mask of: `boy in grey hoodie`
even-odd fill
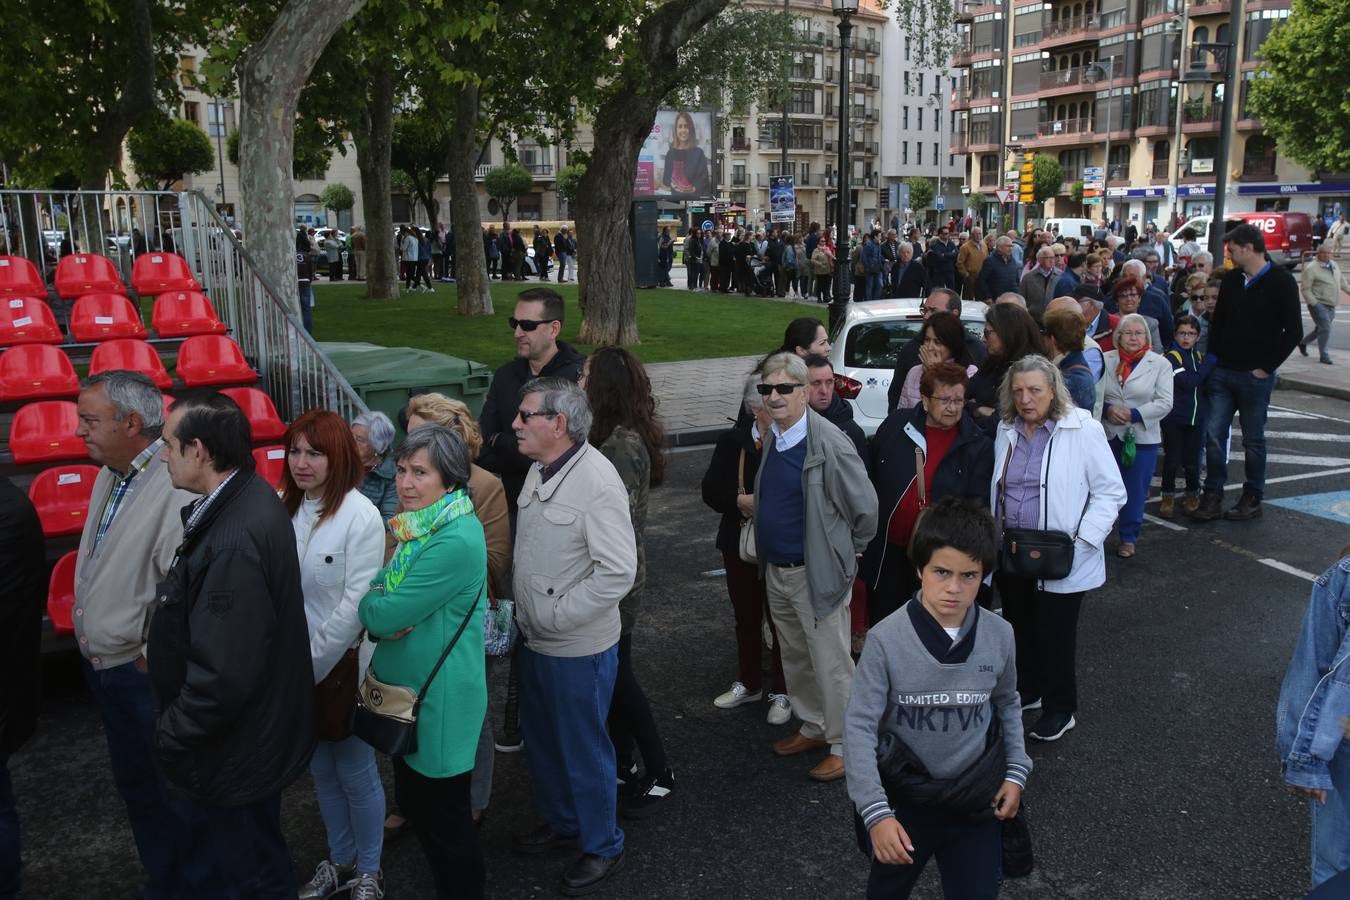
[[[915,597],[871,629],[857,667],[845,719],[844,752],[848,792],[872,844],[873,860],[866,896],[871,900],[908,897],[929,858],[936,856],[946,898],[995,898],[1001,877],[1001,820],[1015,817],[1032,763],[1025,751],[1011,625],[974,604],[985,574],[993,568],[997,554],[995,526],[987,511],[947,497],[923,516],[909,552],[922,584]]]

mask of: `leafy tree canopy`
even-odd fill
[[[522,166],[514,162],[490,169],[484,179],[484,186],[489,196],[504,202],[512,200],[521,195],[529,192],[533,185],[532,175]]]
[[[1037,154],[1033,162],[1034,190],[1035,202],[1041,203],[1059,194],[1063,179],[1063,172],[1060,163],[1051,156],[1044,154]]]
[[[334,150],[326,138],[323,126],[298,120],[295,135],[293,173],[295,179],[306,180],[315,180],[323,178],[329,167]],[[233,165],[238,166],[240,159],[239,149],[240,133],[238,129],[233,129],[227,137],[226,150],[226,159]]]
[[[320,198],[323,208],[339,213],[350,210],[355,206],[355,196],[352,190],[346,185],[340,182],[328,185],[321,194]]]
[[[1286,23],[1273,31],[1259,49],[1262,62],[1258,77],[1249,83],[1249,102],[1268,133],[1275,138],[1282,153],[1312,170],[1350,171],[1350,93],[1347,89],[1345,51],[1350,45],[1350,19],[1343,0],[1294,0]]]
[[[166,190],[187,175],[209,171],[215,165],[215,155],[209,138],[201,128],[190,121],[179,119],[157,119],[144,126],[133,128],[128,137],[127,144],[131,162],[142,185]]]
[[[918,176],[912,176],[907,181],[910,193],[910,208],[917,212],[929,209],[935,198],[935,190],[930,179]]]
[[[578,194],[580,182],[586,171],[586,163],[578,162],[563,167],[557,175],[556,188],[560,196],[569,202],[575,200]]]

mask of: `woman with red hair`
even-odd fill
[[[351,898],[376,898],[382,894],[381,862],[385,800],[373,749],[350,732],[348,722],[358,683],[373,651],[363,638],[357,607],[383,562],[385,528],[380,513],[358,488],[366,474],[352,432],[341,416],[327,410],[312,410],[295,419],[285,435],[287,465],[283,475],[282,499],[294,525],[314,675],[320,740],[310,765],[329,844],[329,854],[299,893],[300,899],[327,897],[339,889],[349,889]]]

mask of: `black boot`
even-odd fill
[[[1200,521],[1214,521],[1222,516],[1222,495],[1217,493],[1204,493],[1199,505],[1190,515],[1193,520]]]
[[[1242,521],[1256,519],[1262,516],[1261,499],[1244,490],[1238,502],[1223,514],[1224,519],[1232,521]]]

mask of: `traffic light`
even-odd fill
[[[1034,165],[1035,157],[1035,152],[1026,152],[1023,156],[1020,168],[1019,188],[1019,202],[1024,203],[1035,203]]]

